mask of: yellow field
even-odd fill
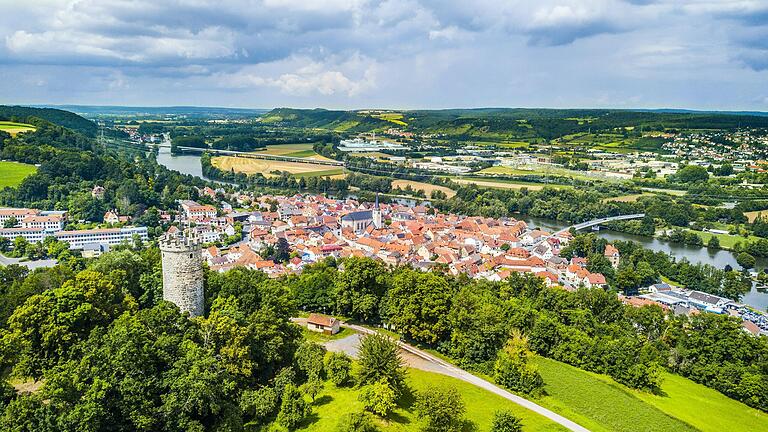
[[[610,202],[610,201],[617,202],[633,202],[637,201],[640,197],[645,196],[651,194],[640,193],[642,194],[635,194],[616,197],[608,198],[603,201]]]
[[[745,212],[744,214],[747,218],[750,223],[754,222],[754,221],[758,216],[762,216],[764,218],[768,218],[768,210],[761,210],[757,211]]]
[[[428,198],[431,196],[432,191],[437,190],[443,191],[447,196],[449,198],[453,197],[456,193],[455,191],[447,187],[434,185],[432,184],[408,180],[402,180],[398,179],[392,181],[392,186],[393,190],[399,187],[399,188],[404,190],[409,184],[413,190],[423,190]]]
[[[10,133],[11,135],[15,135],[19,133],[24,132],[32,131],[36,130],[35,126],[27,124],[19,123],[4,121],[0,121],[0,130]]]
[[[268,160],[236,157],[228,156],[218,156],[211,159],[212,165],[224,171],[233,171],[248,174],[253,174],[260,173],[267,177],[276,176],[272,171],[285,171],[298,176],[337,176],[342,175],[342,168],[333,166],[305,163]]]

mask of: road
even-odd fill
[[[627,220],[634,219],[640,219],[645,217],[644,212],[639,214],[624,215],[602,218],[593,220],[574,225],[558,231],[558,233],[562,233],[568,231],[572,228],[576,230],[580,230],[589,227],[613,221]]]
[[[413,367],[439,373],[453,377],[477,386],[500,396],[549,419],[572,431],[581,432],[588,432],[589,430],[566,418],[533,402],[514,394],[426,352],[403,342],[398,340],[399,347],[406,353],[405,360]],[[356,342],[359,341],[359,336],[356,335],[330,342],[327,349],[347,352],[352,355],[356,354],[357,346]],[[344,323],[343,326],[364,334],[372,334],[376,331],[361,326]],[[412,357],[416,358],[417,363],[413,363]]]
[[[27,261],[23,261],[19,258],[10,258],[0,254],[0,265],[7,266],[13,264],[17,264],[26,267],[33,271],[35,268],[52,267],[56,265],[56,260],[43,260]]]

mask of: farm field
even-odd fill
[[[598,174],[590,175],[584,174],[584,172],[565,169],[558,167],[551,167],[545,166],[538,169],[523,169],[505,166],[494,166],[482,170],[478,172],[479,174],[496,175],[532,175],[545,176],[549,175],[565,177],[578,180],[600,180],[615,181],[618,179]]]
[[[21,183],[24,178],[36,172],[37,168],[33,165],[26,164],[8,161],[0,161],[0,189],[9,186],[13,187]]]
[[[523,419],[524,430],[529,432],[542,431],[561,431],[565,429],[543,417],[521,407],[496,395],[454,378],[439,374],[408,368],[407,380],[409,387],[417,391],[436,386],[455,388],[460,392],[467,409],[465,418],[473,421],[477,431],[489,431],[495,410],[507,409]],[[335,430],[341,417],[349,413],[362,411],[362,404],[358,399],[359,389],[348,387],[339,388],[327,383],[324,391],[320,393],[312,407],[313,413],[309,421],[297,430],[311,432],[323,432]],[[406,396],[404,403],[397,407],[387,420],[376,419],[381,432],[417,432],[422,430],[421,425],[411,407],[413,399]]]
[[[530,190],[540,190],[545,187],[562,188],[567,188],[572,186],[553,184],[547,184],[528,182],[497,179],[488,178],[488,180],[475,178],[452,178],[453,181],[460,184],[474,184],[478,186],[483,187],[506,189],[517,189],[526,188]]]
[[[332,166],[308,163],[280,161],[227,156],[216,156],[210,161],[214,166],[224,171],[233,171],[248,174],[253,174],[260,173],[267,177],[274,176],[273,171],[286,171],[298,177],[329,176],[343,175],[343,170]]]
[[[629,389],[607,376],[584,371],[554,360],[538,357],[535,361],[545,382],[547,395],[536,401],[541,404],[577,422],[593,431],[689,431],[698,430],[709,432],[728,430],[738,432],[765,430],[768,425],[768,415],[728,398],[713,390],[676,375],[664,373],[661,396]]]
[[[448,198],[453,197],[456,193],[455,191],[447,187],[443,186],[433,185],[433,184],[407,180],[396,179],[392,181],[392,186],[393,190],[397,188],[405,189],[409,184],[413,190],[423,190],[428,198],[429,198],[433,190],[439,190],[445,193]]]
[[[607,198],[603,201],[608,202],[633,202],[637,201],[640,197],[653,195],[649,193],[642,193],[640,194],[633,194],[615,197]]]
[[[309,143],[298,143],[295,144],[268,145],[265,150],[258,151],[260,153],[272,155],[294,157],[315,159],[318,160],[327,160],[329,159],[316,153],[313,149],[313,144]]]
[[[35,126],[27,124],[5,121],[0,121],[0,130],[10,133],[11,135],[15,135],[19,133],[24,132],[32,131],[36,130]]]
[[[768,210],[757,210],[759,211],[755,211],[745,212],[744,214],[747,218],[750,223],[754,222],[754,221],[758,216],[767,217],[768,217]]]

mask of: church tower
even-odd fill
[[[382,226],[382,217],[380,208],[379,203],[379,195],[377,192],[376,196],[374,209],[372,211],[372,218],[373,224],[376,229],[380,229]]]
[[[163,299],[176,304],[182,312],[188,312],[192,317],[204,315],[204,281],[202,263],[202,249],[199,237],[188,230],[185,232],[179,231],[175,233],[163,235],[159,240],[159,246],[161,253],[163,280]]]

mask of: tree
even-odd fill
[[[534,394],[539,392],[544,384],[543,380],[535,366],[529,363],[532,354],[528,347],[528,340],[518,332],[514,332],[512,336],[508,341],[504,348],[500,351],[494,366],[494,378],[497,383],[511,390],[527,394]]]
[[[392,279],[390,288],[387,293],[386,308],[386,321],[407,337],[432,345],[445,338],[449,331],[449,325],[448,316],[454,291],[442,276],[432,273],[426,273],[408,268],[403,268],[398,271]]]
[[[377,318],[379,314],[379,305],[387,289],[387,270],[381,262],[370,258],[348,258],[341,263],[334,289],[334,296],[336,300],[336,312],[341,315],[345,315],[360,320],[370,322]]]
[[[277,422],[282,426],[290,430],[295,429],[311,412],[311,408],[304,399],[303,396],[294,385],[288,384],[284,389],[282,393],[282,399],[280,411],[277,417]]]
[[[491,432],[522,432],[522,420],[514,415],[511,411],[504,410],[495,412],[491,430]]]
[[[349,382],[351,375],[351,370],[352,360],[347,355],[342,352],[329,352],[325,358],[325,369],[327,378],[337,386],[342,386]]]
[[[13,216],[9,217],[11,218],[6,219],[6,220],[3,224],[3,228],[12,228],[16,227],[19,223],[17,218]]]
[[[295,357],[298,368],[304,375],[306,378],[310,379],[313,377],[320,377],[323,371],[323,362],[326,351],[325,348],[320,345],[310,341],[304,341],[299,347],[296,352]]]
[[[755,257],[747,252],[742,252],[737,255],[736,260],[741,267],[745,269],[749,269],[754,268],[756,261]]]
[[[712,235],[709,239],[707,243],[707,248],[712,249],[719,249],[720,247],[720,242],[718,237],[714,235]]]
[[[395,408],[396,395],[394,390],[384,378],[362,388],[359,399],[363,404],[364,408],[369,411],[384,417]]]
[[[423,431],[430,432],[458,432],[464,427],[464,416],[466,409],[465,405],[459,393],[455,388],[451,387],[444,388],[440,387],[431,387],[418,393],[415,408],[418,418],[425,422]]]
[[[700,166],[694,165],[686,165],[679,169],[675,174],[671,176],[673,180],[682,183],[686,183],[705,182],[709,179],[709,174],[705,168]]]
[[[17,308],[8,320],[8,331],[0,341],[3,355],[8,360],[13,360],[14,372],[19,375],[40,378],[45,370],[69,358],[73,353],[70,349],[79,342],[86,339],[92,329],[98,326],[105,327],[123,312],[135,308],[135,303],[102,274],[90,271],[82,271],[72,280],[67,281],[59,288],[46,291],[28,298],[23,305]]]
[[[392,387],[398,395],[405,387],[405,371],[402,359],[399,354],[396,342],[392,339],[378,333],[373,333],[363,337],[360,344],[359,361],[360,366],[359,369],[358,384],[362,386],[384,380]]]
[[[313,402],[318,394],[322,391],[324,386],[322,381],[319,376],[315,375],[311,375],[307,381],[307,382],[302,385],[301,388],[304,393],[310,397]]]
[[[257,390],[245,390],[240,397],[239,406],[244,415],[247,419],[258,423],[262,423],[274,412],[277,407],[278,397],[276,390],[272,387],[263,387]]]
[[[336,432],[375,432],[378,430],[371,417],[367,412],[353,412],[343,416],[336,429]]]

